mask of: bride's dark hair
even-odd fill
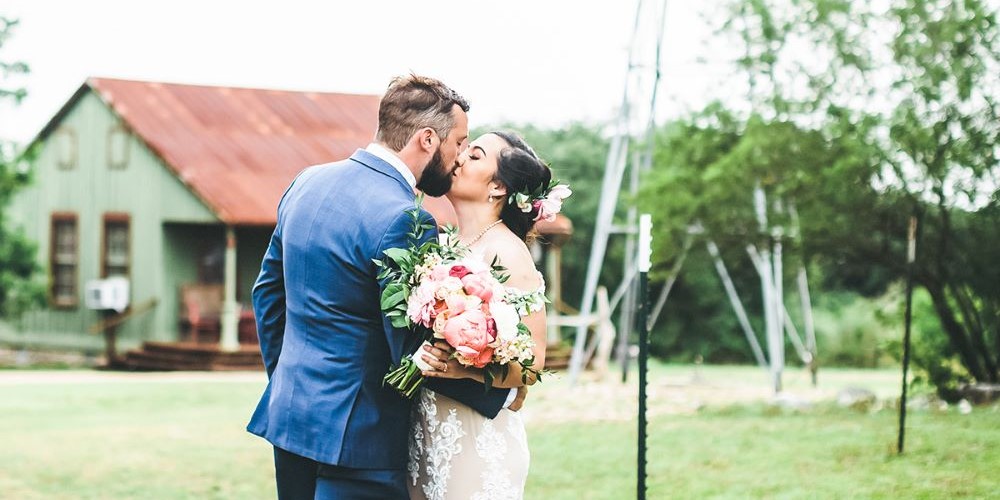
[[[549,185],[551,178],[551,172],[549,168],[517,133],[506,131],[495,131],[490,133],[502,138],[509,145],[499,152],[497,161],[498,165],[494,180],[503,184],[507,189],[508,198],[504,201],[500,216],[506,226],[521,239],[526,241],[535,224],[534,220],[539,212],[534,208],[529,212],[525,212],[509,201],[517,192],[528,193],[539,191]]]

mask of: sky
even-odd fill
[[[398,0],[336,1],[177,0],[156,2],[112,0],[65,1],[47,0],[3,0],[0,15],[21,20],[19,26],[0,51],[0,61],[24,61],[32,68],[29,75],[5,82],[26,86],[29,96],[18,106],[0,104],[0,139],[28,143],[89,76],[228,86],[381,94],[392,77],[411,71],[442,79],[471,102],[470,126],[508,122],[555,126],[578,120],[600,124],[612,122],[626,86],[629,48],[636,11],[636,0],[577,1],[565,0],[447,0],[418,2]],[[657,120],[677,116],[727,92],[728,66],[721,63],[708,25],[701,13],[710,2],[668,2],[665,19]],[[639,37],[651,50],[656,38],[655,0],[646,0]]]

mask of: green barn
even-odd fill
[[[275,222],[276,203],[296,173],[307,166],[345,158],[372,139],[377,121],[378,96],[200,86],[93,78],[87,80],[34,139],[35,158],[30,165],[33,184],[18,192],[10,208],[10,222],[38,244],[38,258],[48,281],[48,307],[25,315],[14,324],[0,323],[0,343],[19,347],[97,352],[104,349],[103,331],[116,328],[119,349],[132,349],[145,342],[208,342],[229,351],[257,342],[250,307],[250,290]],[[120,313],[88,308],[87,291],[97,280],[116,276],[128,279],[129,307]]]
[[[260,365],[249,294],[275,223],[277,203],[290,182],[304,167],[343,159],[370,142],[376,129],[379,96],[202,86],[91,77],[79,88],[32,142],[31,185],[17,193],[10,208],[10,222],[38,244],[38,260],[47,278],[48,307],[27,313],[13,325],[0,322],[0,345],[97,353],[112,344],[104,338],[115,338],[116,347],[105,352],[108,360],[118,361],[116,353],[131,349],[123,360],[127,367],[155,369],[229,369]],[[559,248],[572,232],[571,221],[560,215],[555,222],[540,222],[536,227],[551,245],[533,247],[538,261],[547,260],[550,296],[559,304]],[[116,291],[129,300],[126,307],[110,311],[94,291],[110,284],[109,278],[128,285]],[[445,198],[426,198],[425,206],[441,224],[456,223],[453,207]],[[550,341],[558,342],[558,327],[551,327]]]

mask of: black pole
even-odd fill
[[[646,496],[646,461],[647,421],[646,415],[647,409],[647,392],[648,336],[648,303],[647,299],[648,289],[648,272],[640,272],[639,277],[639,289],[636,326],[639,334],[639,356],[638,360],[639,392],[638,445],[638,468],[637,499],[644,500]]]
[[[636,317],[635,326],[639,334],[639,354],[638,358],[639,394],[637,485],[637,499],[646,500],[647,441],[647,382],[649,335],[648,273],[651,267],[652,245],[652,222],[650,214],[641,214],[639,222],[639,239],[637,265],[639,273],[639,284],[635,303]]]
[[[903,348],[902,387],[899,412],[899,426],[897,448],[897,453],[902,454],[904,450],[906,409],[908,385],[907,380],[910,357],[913,279],[916,251],[916,238],[918,222],[917,215],[912,215],[909,220],[907,261],[906,272],[906,293],[905,320]]]

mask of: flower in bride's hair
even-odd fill
[[[538,207],[538,213],[535,220],[553,221],[558,213],[561,211],[563,200],[569,197],[573,193],[566,184],[560,184],[551,188],[544,198],[542,198],[536,202]]]
[[[530,195],[520,192],[514,194],[512,199],[514,204],[523,212],[528,213],[533,209],[533,204]]]

